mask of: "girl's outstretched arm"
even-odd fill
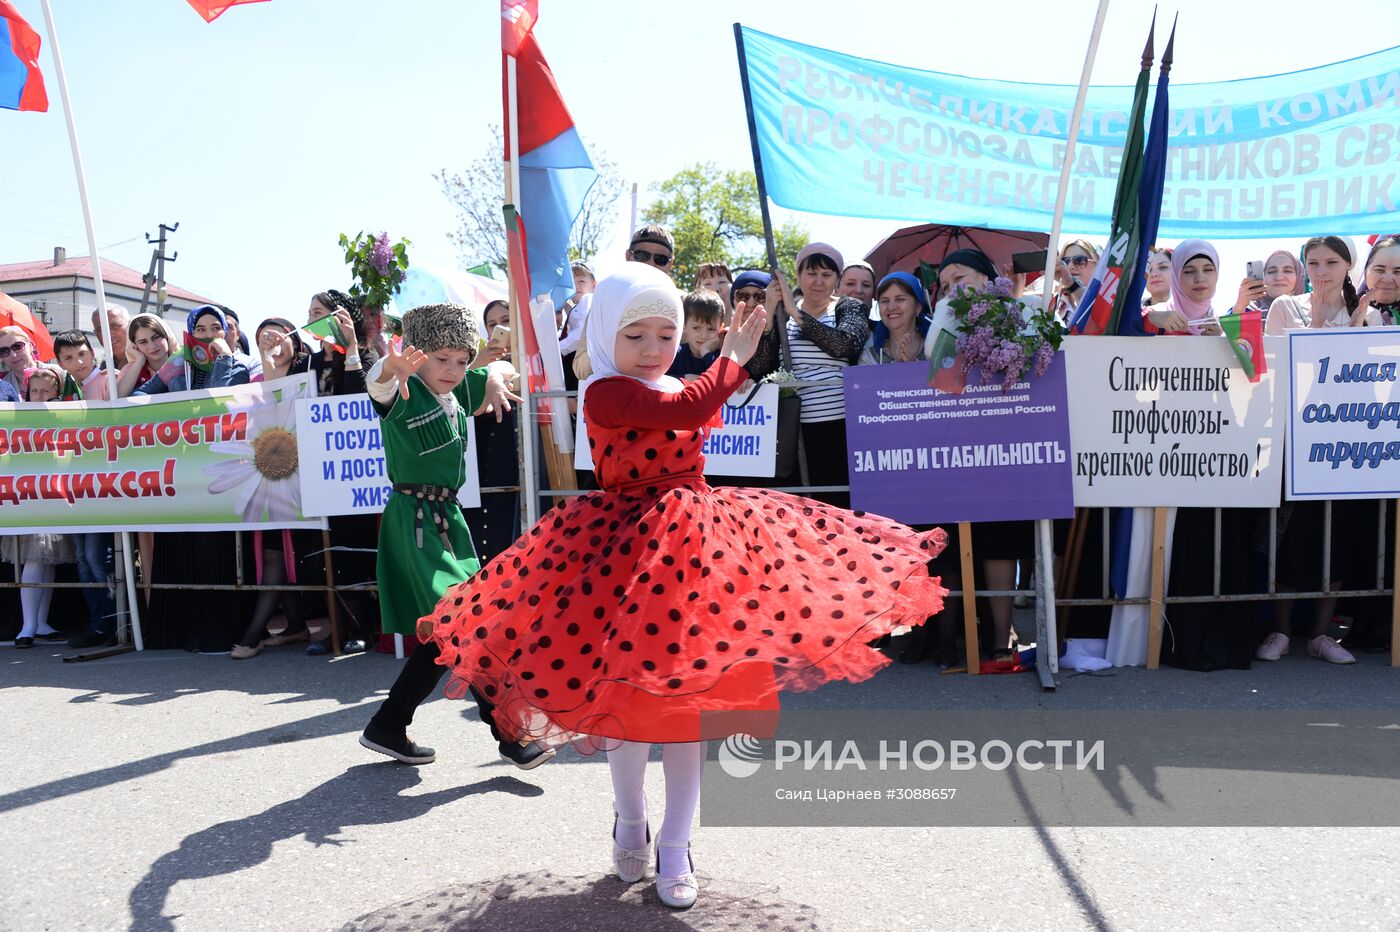
[[[705,372],[677,393],[660,393],[627,378],[612,378],[595,383],[587,389],[584,407],[588,421],[605,427],[631,426],[649,429],[695,430],[708,424],[723,404],[748,378],[747,372],[731,358],[723,356]]]

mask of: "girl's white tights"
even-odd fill
[[[693,820],[698,803],[704,754],[704,742],[664,744],[662,755],[666,802],[664,820],[656,839],[685,844],[690,840]],[[607,752],[614,791],[615,807],[620,819],[639,820],[646,818],[644,780],[651,744],[624,741],[617,749]],[[660,874],[675,877],[689,870],[685,849],[660,848]],[[638,849],[646,845],[646,827],[642,825],[624,825],[618,822],[615,839],[624,848]]]
[[[48,623],[49,610],[52,599],[53,589],[21,588],[20,594],[23,617],[23,626],[18,636],[33,638],[36,634],[43,635],[52,633],[56,630]],[[54,581],[56,567],[51,564],[25,563],[21,570],[21,583],[50,583]]]

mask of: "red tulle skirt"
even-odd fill
[[[585,750],[621,740],[653,742],[695,741],[744,731],[762,734],[763,712],[776,713],[778,691],[811,689],[834,680],[866,680],[889,661],[869,644],[901,626],[920,624],[941,610],[946,592],[926,565],[944,546],[943,530],[920,533],[887,519],[768,490],[690,485],[647,494],[595,492],[558,507],[469,581],[449,589],[434,613],[419,620],[419,638],[436,640],[452,673],[446,694],[462,698],[470,682],[495,704],[497,725],[510,737],[556,745],[573,741]]]

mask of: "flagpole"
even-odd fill
[[[748,74],[747,59],[741,23],[735,22],[733,26],[746,114],[747,126],[750,137],[752,158],[768,260],[771,269],[775,274],[780,272],[763,167],[755,114]],[[791,352],[789,346],[785,321],[779,320],[772,324],[777,334],[779,343],[780,365],[785,369],[791,369]],[[776,308],[769,308],[770,319],[776,314]],[[796,313],[791,309],[787,309],[789,313]]]
[[[1087,50],[1070,122],[1052,226],[1047,247],[1046,266],[1042,291],[1043,309],[1053,314],[1055,271],[1058,264],[1059,242],[1076,146],[1087,92],[1110,0],[1099,0],[1093,28]],[[1053,572],[1053,538],[1051,521],[1042,519],[1036,522],[1037,532],[1037,666],[1044,688],[1054,689],[1054,683],[1047,677],[1059,672],[1058,655],[1058,632],[1054,605],[1055,595]]]
[[[115,402],[118,395],[116,369],[119,361],[111,357],[113,346],[110,323],[106,310],[106,298],[94,222],[88,194],[76,128],[54,21],[49,0],[41,0],[53,60],[66,122],[88,242],[104,346],[108,353],[107,379],[110,399]],[[144,649],[135,582],[130,533],[122,531],[122,552],[134,645],[137,652]]]
[[[510,308],[516,323],[511,335],[513,359],[519,364],[523,363],[518,390],[524,415],[516,418],[521,433],[522,487],[524,492],[523,515],[524,527],[532,526],[538,520],[539,496],[534,435],[535,419],[531,404],[528,368],[530,362],[523,357],[522,321],[530,312],[528,305],[529,295],[520,296],[516,287],[517,270],[507,269]],[[505,203],[517,207],[516,194],[519,189],[519,153],[517,63],[516,56],[506,54],[508,142],[504,176],[505,188]]]

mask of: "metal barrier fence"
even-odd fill
[[[1168,605],[1213,602],[1249,602],[1390,596],[1395,601],[1392,609],[1391,666],[1400,666],[1400,588],[1384,586],[1389,559],[1400,565],[1400,552],[1392,556],[1387,554],[1386,500],[1377,500],[1378,520],[1375,587],[1370,588],[1332,589],[1332,501],[1325,502],[1323,540],[1323,589],[1314,591],[1279,590],[1276,577],[1278,509],[1268,509],[1267,587],[1263,593],[1223,593],[1221,574],[1221,508],[1214,509],[1213,574],[1212,594],[1175,596],[1162,592],[1141,597],[1115,597],[1110,588],[1110,522],[1105,512],[1102,522],[1102,587],[1100,597],[1061,597],[1055,591],[1054,575],[1059,559],[1053,549],[1052,521],[1037,520],[1035,564],[1037,647],[1037,665],[1044,688],[1053,689],[1053,675],[1058,672],[1058,619],[1060,610],[1077,607],[1131,605],[1160,606],[1150,613],[1149,645],[1159,644],[1163,612]],[[978,672],[974,599],[962,599],[969,674]],[[962,523],[962,579],[974,579],[975,542],[969,542],[968,525]],[[538,488],[529,494],[536,509],[526,517],[531,525],[538,517],[538,501],[547,498],[586,494],[581,490]],[[849,492],[850,485],[820,486],[798,485],[773,490],[805,495],[828,492]],[[576,390],[530,393],[525,400],[533,422],[537,398],[576,399]],[[843,387],[843,379],[783,382],[782,388]],[[973,597],[1014,597],[1028,594],[1023,590],[974,589],[970,590]],[[1150,646],[1148,668],[1157,668],[1156,650]],[[963,597],[964,589],[949,589],[950,597]],[[1396,518],[1396,537],[1400,541],[1400,506]]]
[[[1150,645],[1159,641],[1161,615],[1167,605],[1209,602],[1248,602],[1391,596],[1393,600],[1391,666],[1400,666],[1400,588],[1385,586],[1386,568],[1400,556],[1387,553],[1386,500],[1378,500],[1375,587],[1368,588],[1332,589],[1332,502],[1324,503],[1322,590],[1310,591],[1279,590],[1276,577],[1278,508],[1268,510],[1267,586],[1263,593],[1222,593],[1221,548],[1221,511],[1215,508],[1212,593],[1203,595],[1174,596],[1162,591],[1143,597],[1117,597],[1110,591],[1110,524],[1106,514],[1102,524],[1102,587],[1099,597],[1061,597],[1055,593],[1054,572],[1056,565],[1050,521],[1037,521],[1035,565],[1037,638],[1037,664],[1043,687],[1053,689],[1053,675],[1058,672],[1057,614],[1061,609],[1095,606],[1159,605],[1150,615]],[[233,532],[239,536],[233,584],[143,583],[142,589],[253,592],[274,591],[334,594],[341,590],[378,593],[377,582],[340,586],[334,585],[333,556],[336,548],[327,541],[325,583],[267,585],[246,581],[241,532]],[[542,500],[588,494],[587,490],[541,487],[537,480],[538,464],[522,471],[523,485],[482,487],[481,494],[523,492],[521,504],[525,528],[539,520]],[[975,597],[1013,597],[1027,594],[1022,590],[974,589],[969,590],[974,598],[962,600],[969,675],[979,672],[975,610]],[[17,572],[15,581],[0,581],[0,588],[107,589],[107,583],[60,582],[24,583]],[[525,397],[528,416],[517,421],[534,426],[537,400],[577,398],[576,390],[530,393]],[[975,544],[964,523],[960,556],[963,580],[974,579]],[[116,561],[115,581],[119,616],[118,633],[124,644],[128,628],[121,560]],[[800,494],[849,492],[849,485],[781,486],[772,490]],[[783,387],[841,387],[840,379],[786,382]],[[335,652],[339,653],[339,629],[332,617]],[[962,598],[965,589],[950,589],[949,596]],[[1400,512],[1397,508],[1396,529],[1400,538]],[[1154,649],[1149,666],[1156,667]]]

